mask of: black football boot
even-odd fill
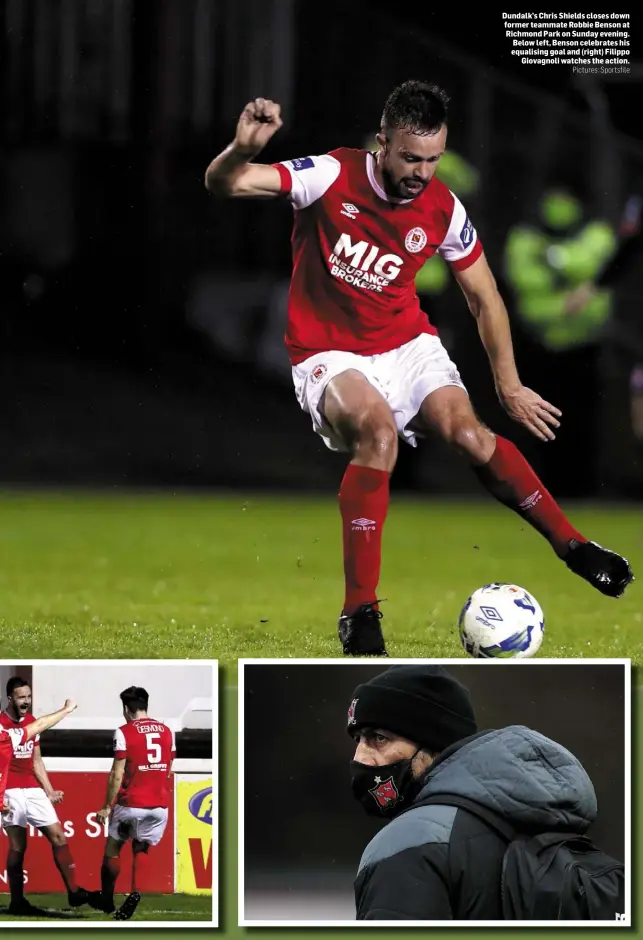
[[[591,541],[582,542],[572,539],[569,544],[569,550],[564,560],[569,569],[587,581],[599,591],[605,595],[616,598],[621,597],[627,586],[635,579],[629,562],[623,557]]]
[[[362,605],[350,615],[342,614],[339,619],[338,626],[338,635],[343,647],[344,656],[388,656],[386,651],[380,622],[383,616],[377,607],[378,601]]]

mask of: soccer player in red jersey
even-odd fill
[[[389,503],[389,480],[397,459],[398,437],[416,447],[417,437],[436,432],[466,458],[487,490],[542,534],[569,568],[607,596],[619,597],[633,578],[628,560],[585,538],[567,518],[515,445],[485,427],[476,416],[458,371],[420,306],[414,283],[419,269],[436,251],[448,263],[477,323],[500,401],[510,416],[542,441],[553,440],[562,413],[522,383],[515,363],[508,316],[476,231],[459,199],[434,174],[446,146],[448,97],[439,86],[411,80],[394,89],[384,106],[377,153],[347,148],[270,165],[252,162],[282,125],[279,104],[259,97],[246,105],[238,122],[235,139],[208,167],[204,183],[211,193],[236,197],[285,197],[293,205],[293,262],[286,339],[298,402],[329,449],[348,452],[350,460],[338,494],[343,527],[345,597],[338,632],[346,655],[386,655],[377,600],[383,530]]]
[[[20,701],[20,705],[11,713],[3,711],[0,726],[0,806],[2,810],[2,825],[9,837],[9,854],[7,860],[7,871],[11,896],[8,913],[14,915],[28,914],[35,911],[22,894],[22,862],[26,845],[26,834],[22,820],[25,813],[32,811],[34,804],[24,798],[22,769],[18,771],[18,786],[15,785],[15,761],[30,762],[28,747],[32,744],[32,754],[39,735],[51,728],[76,709],[76,703],[70,699],[56,712],[37,718],[30,714],[31,700],[31,690],[28,683],[21,679],[10,693],[11,679],[7,691],[11,702]],[[50,838],[54,852],[54,859],[67,887],[70,905],[76,907],[87,902],[87,892],[76,885],[73,872],[73,861],[69,858],[71,869],[67,870],[67,859],[56,858],[56,847],[59,843]],[[17,829],[25,835],[24,844],[13,830]],[[37,814],[42,811],[41,801],[37,799],[35,805]],[[20,888],[15,885],[19,876]],[[23,848],[15,850],[16,843]],[[67,883],[70,876],[72,887]],[[14,818],[19,818],[17,827]],[[62,845],[66,847],[64,836]],[[27,697],[25,689],[30,691]]]
[[[97,818],[103,822],[109,819],[108,835],[101,870],[102,911],[114,914],[115,920],[131,919],[141,899],[140,888],[141,874],[147,864],[149,847],[159,843],[166,829],[170,796],[169,782],[176,751],[174,733],[168,726],[147,715],[149,695],[142,687],[130,687],[120,694],[126,723],[116,730],[114,736],[114,760],[108,783],[104,807],[97,812]],[[123,844],[132,839],[133,861],[131,879],[131,890],[120,908],[115,911],[114,898],[114,887],[120,871],[120,854]]]
[[[2,815],[2,827],[8,836],[9,846],[6,865],[11,899],[8,913],[15,915],[28,915],[35,911],[24,895],[24,858],[27,846],[27,826],[32,826],[42,832],[52,846],[53,857],[67,890],[69,904],[74,907],[87,903],[88,893],[77,885],[75,874],[75,864],[62,828],[53,805],[62,801],[64,794],[52,787],[41,756],[38,732],[33,734],[15,745],[6,777],[5,804],[7,808]],[[36,720],[31,712],[32,692],[30,684],[17,675],[8,681],[6,691],[8,702],[6,709],[0,713],[0,727],[10,732],[33,726]]]

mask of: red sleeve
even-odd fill
[[[288,169],[281,163],[271,164],[279,172],[281,183],[281,193],[285,195],[289,194],[292,190],[292,178]]]

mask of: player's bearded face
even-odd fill
[[[31,708],[32,699],[31,690],[27,687],[23,687],[15,690],[10,697],[11,704],[15,712],[20,716],[27,714]]]
[[[440,157],[445,150],[447,131],[444,125],[439,132],[429,135],[421,135],[399,129],[378,135],[378,141],[381,149],[378,161],[381,168],[385,189],[389,196],[405,199],[415,198],[423,193],[437,169]]]

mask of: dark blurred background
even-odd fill
[[[382,823],[368,817],[351,795],[348,766],[355,748],[346,731],[347,711],[357,685],[382,671],[381,665],[245,665],[244,670],[244,778],[240,785],[244,800],[245,857],[245,919],[275,919],[310,920],[354,919],[353,881],[362,852]],[[589,835],[609,853],[625,858],[625,723],[626,709],[624,665],[518,664],[450,664],[449,671],[469,688],[480,731],[522,723],[550,737],[576,754],[592,779],[597,793],[599,816]]]
[[[285,124],[261,159],[272,162],[344,146],[363,147],[376,131],[384,99],[396,83],[413,76],[443,83],[451,95],[450,162],[444,161],[445,180],[468,207],[509,306],[522,378],[562,408],[566,423],[557,443],[544,447],[522,435],[500,412],[477,333],[458,289],[435,264],[418,285],[424,305],[460,369],[482,417],[501,433],[511,433],[558,496],[643,497],[643,329],[640,311],[643,264],[617,265],[607,288],[588,298],[622,241],[637,233],[643,182],[643,133],[638,116],[643,66],[633,37],[630,75],[574,76],[568,66],[520,66],[498,15],[470,8],[465,28],[451,12],[398,11],[389,4],[353,0],[349,15],[323,15],[300,0],[2,0],[0,201],[0,296],[2,303],[0,358],[2,481],[8,483],[267,487],[279,489],[335,489],[345,460],[324,450],[295,402],[282,341],[290,264],[290,208],[281,202],[215,202],[203,189],[205,166],[233,137],[237,115],[252,96],[272,97],[282,104]],[[470,472],[429,442],[416,455],[405,447],[392,485],[400,489],[463,493],[478,490]],[[564,225],[543,213],[543,198],[563,186],[577,208]]]

